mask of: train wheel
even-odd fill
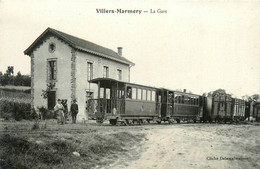
[[[116,125],[117,123],[117,119],[110,119],[109,121],[111,125]]]
[[[159,120],[155,121],[159,124],[161,124],[161,120]]]
[[[193,119],[193,122],[196,123],[197,122],[196,119]]]
[[[129,123],[128,119],[126,119],[125,118],[124,123],[127,127],[129,124]]]
[[[180,123],[180,119],[176,119],[177,123]]]
[[[142,123],[142,119],[140,119],[138,120],[137,121],[140,126]]]
[[[103,119],[99,118],[100,119],[96,119],[96,121],[98,124],[103,123]]]
[[[169,124],[173,124],[174,120],[169,118],[168,121]]]

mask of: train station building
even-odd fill
[[[36,109],[39,107],[44,106],[50,109],[53,109],[57,99],[67,99],[69,108],[73,99],[76,99],[78,103],[79,109],[78,119],[87,118],[86,105],[88,99],[97,97],[97,85],[95,84],[89,83],[89,80],[101,77],[106,77],[125,82],[130,82],[130,68],[135,64],[122,56],[122,47],[118,47],[118,51],[116,52],[112,50],[93,43],[59,31],[48,27],[23,53],[27,55],[31,58],[31,90],[32,106]],[[48,91],[47,98],[42,97],[43,90]]]

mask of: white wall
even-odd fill
[[[94,98],[97,98],[98,94],[98,90],[97,85],[92,83],[88,83],[87,78],[87,63],[88,61],[93,62],[93,78],[103,77],[103,66],[108,66],[109,68],[109,78],[117,79],[117,69],[121,69],[122,71],[122,81],[124,81],[128,82],[129,74],[129,66],[124,64],[113,61],[90,54],[84,52],[80,52],[78,51],[76,55],[76,97],[78,102],[79,108],[78,120],[80,120],[83,118],[87,119],[87,116],[85,108],[86,100],[86,91],[94,91]]]
[[[68,99],[68,100],[70,104],[71,88],[71,82],[70,84],[71,76],[71,47],[54,37],[49,37],[51,38],[46,39],[44,43],[34,50],[33,55],[34,53],[34,107],[36,108],[39,106],[46,106],[47,108],[47,99],[42,99],[44,98],[40,95],[42,94],[42,90],[46,90],[47,86],[46,87],[47,81],[47,59],[57,58],[57,79],[55,88],[57,89],[56,92],[56,99],[60,98],[61,99]],[[51,43],[55,43],[56,47],[55,51],[52,53],[49,52],[49,44]]]

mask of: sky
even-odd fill
[[[123,47],[123,56],[135,63],[135,66],[131,68],[131,82],[145,85],[175,89],[186,89],[196,94],[200,94],[222,88],[236,97],[246,95],[260,94],[260,1],[256,0],[248,1],[208,1],[196,0],[175,1],[121,0],[117,1],[111,0],[103,1],[99,0],[79,1],[81,0],[63,1],[47,0],[43,1],[7,0],[0,0],[0,71],[5,72],[7,66],[14,66],[15,74],[19,71],[23,74],[30,74],[30,58],[22,52],[46,29],[50,27],[95,43],[116,51],[118,46]],[[96,9],[114,10],[119,9],[149,11],[146,13],[137,14],[109,13],[97,13]],[[168,13],[158,13],[158,9],[166,11]],[[149,12],[156,11],[156,13]]]

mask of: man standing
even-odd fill
[[[66,123],[65,122],[64,115],[64,111],[63,113],[64,109],[64,108],[62,104],[61,105],[61,101],[62,100],[58,99],[57,103],[54,108],[54,111],[57,112],[58,116],[58,124],[60,122],[62,124]]]
[[[64,116],[65,124],[67,124],[68,118],[68,112],[67,99],[63,99],[65,100],[62,100],[61,104],[63,105],[64,109]]]
[[[78,113],[78,106],[76,102],[76,99],[74,99],[72,104],[71,105],[70,112],[71,110],[72,118],[72,123],[76,123],[76,117]]]

